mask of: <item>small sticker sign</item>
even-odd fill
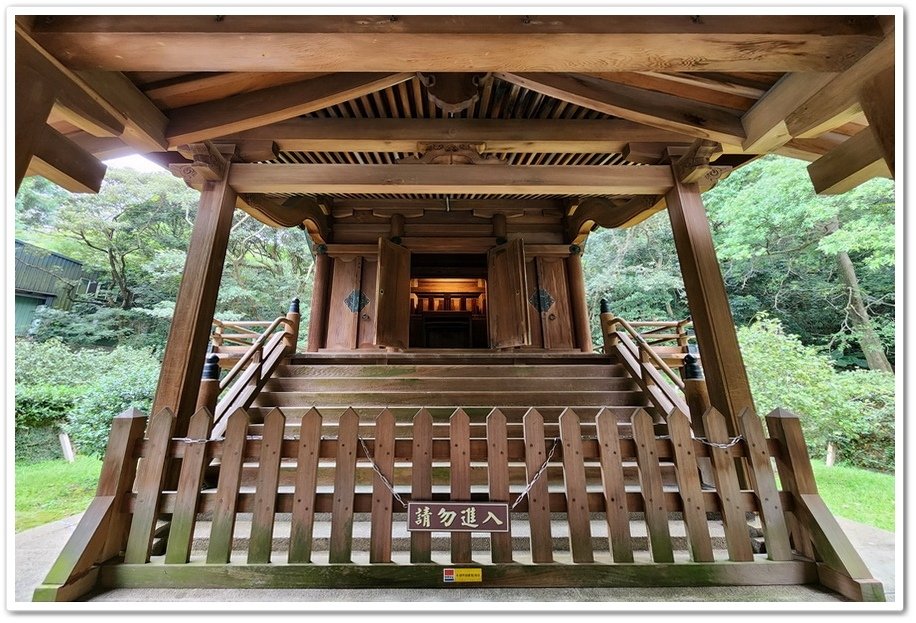
[[[482,582],[482,568],[445,568],[443,571],[443,583]]]
[[[507,503],[442,502],[408,502],[408,531],[447,532],[509,532],[509,509]]]

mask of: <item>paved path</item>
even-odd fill
[[[438,589],[343,589],[331,591],[323,589],[278,590],[274,589],[223,590],[205,589],[117,589],[94,597],[92,601],[137,602],[445,602],[463,601],[486,602],[688,602],[708,601],[749,602],[833,602],[841,600],[836,595],[811,586],[773,587],[656,588],[546,589],[466,589],[462,590]],[[75,516],[17,534],[15,538],[16,572],[15,583],[15,602],[30,602],[33,589],[41,582],[77,523],[79,516]],[[889,601],[893,601],[895,594],[895,534],[843,519],[838,520],[876,578],[882,581]]]

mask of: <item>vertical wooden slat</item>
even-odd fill
[[[332,521],[329,554],[329,563],[351,563],[353,515],[355,490],[359,416],[351,407],[339,418],[335,473],[334,496],[332,506]]]
[[[507,431],[505,415],[499,409],[493,409],[486,419],[488,477],[489,497],[492,502],[510,502]],[[490,537],[491,547],[491,557],[493,563],[507,563],[512,562],[512,541],[511,532],[491,533]]]
[[[115,508],[109,523],[106,542],[99,555],[99,560],[104,561],[120,554],[125,547],[130,523],[130,515],[125,509],[125,498],[130,496],[139,462],[133,455],[137,442],[143,438],[147,417],[135,408],[129,408],[114,418],[107,448],[99,479],[96,496],[114,496]]]
[[[644,410],[638,409],[632,417],[632,426],[637,455],[637,462],[641,491],[644,502],[645,523],[647,527],[652,558],[653,562],[674,562],[673,553],[658,455],[656,449],[656,441],[652,418]]]
[[[785,516],[777,489],[767,444],[760,420],[752,410],[744,409],[739,416],[739,427],[747,447],[749,470],[749,481],[758,499],[761,520],[768,558],[772,560],[791,560],[793,556],[788,536]]]
[[[740,500],[740,487],[734,460],[728,450],[711,446],[710,452],[717,491],[720,501],[729,557],[733,561],[753,561],[753,554],[745,512]],[[715,443],[727,443],[729,439],[726,421],[723,415],[714,408],[710,408],[704,416],[704,427],[709,441]]]
[[[433,426],[432,417],[426,409],[422,409],[414,416],[412,428],[413,440],[411,495],[412,500],[426,501],[431,499],[432,489],[431,481],[432,459],[432,444]],[[426,563],[431,562],[431,532],[411,532],[411,563]],[[413,517],[408,517],[408,521],[412,521]]]
[[[288,559],[289,563],[311,563],[311,558],[317,477],[321,436],[322,417],[314,407],[303,416],[300,427],[294,500],[292,510]]]
[[[669,433],[673,448],[679,492],[683,505],[683,516],[686,526],[691,558],[694,562],[714,562],[714,557],[709,532],[705,504],[702,494],[699,472],[694,447],[694,440],[691,434],[691,424],[686,415],[676,408],[668,416]]]
[[[449,422],[450,452],[450,500],[455,501],[470,501],[470,423],[467,415],[460,407],[451,416]],[[468,532],[452,532],[451,537],[451,562],[456,563],[467,563],[472,562],[472,534]]]
[[[129,564],[140,564],[148,562],[158,513],[159,502],[165,474],[168,449],[175,426],[175,417],[170,409],[164,408],[151,418],[147,434],[146,455],[141,459],[136,483],[137,491],[132,522],[130,528],[124,561]]]
[[[227,564],[230,560],[236,516],[236,508],[249,419],[247,414],[243,409],[238,409],[229,416],[225,438],[223,442],[215,507],[213,513],[207,559],[207,564]]]
[[[563,450],[563,470],[567,501],[567,512],[570,535],[570,545],[574,562],[579,563],[595,562],[591,541],[590,523],[584,462],[579,418],[573,410],[566,408],[559,418],[560,432]]]
[[[278,488],[281,457],[281,449],[286,419],[280,408],[274,408],[267,415],[264,421],[260,455],[258,466],[254,508],[249,543],[248,564],[263,564],[270,563],[273,537],[274,517]]]
[[[546,470],[528,492],[528,506],[532,560],[535,563],[548,563],[553,562],[548,489],[548,478]],[[547,456],[545,448],[543,417],[536,409],[529,409],[523,417],[523,423],[525,446],[526,477],[528,484],[532,482]]]
[[[804,440],[801,436],[800,431],[796,432],[794,427],[783,425],[789,420],[797,418],[784,409],[776,409],[766,416],[767,426],[771,436],[781,444],[783,450],[776,458],[777,468],[782,488],[794,496],[804,493],[816,493],[817,489],[810,463],[802,461],[800,465],[795,465],[791,459],[793,455],[798,456],[803,452],[808,455]],[[815,558],[811,532],[793,515],[789,524],[795,548],[800,554],[810,559]]]
[[[376,472],[374,476],[371,517],[370,550],[370,563],[391,562],[392,535],[392,508],[394,497],[380,476]],[[378,469],[393,486],[395,427],[395,418],[390,410],[384,409],[377,417],[375,427],[374,461]]]
[[[189,424],[188,436],[193,441],[187,445],[181,464],[181,468],[165,559],[166,564],[183,564],[189,561],[201,485],[206,464],[207,444],[199,441],[209,439],[213,419],[210,410],[204,407],[198,410],[192,417]]]
[[[596,424],[600,455],[601,474],[604,493],[606,514],[611,551],[615,562],[633,562],[633,558],[629,516],[619,441],[617,416],[607,409],[603,408],[596,417]]]

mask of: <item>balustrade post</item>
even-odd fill
[[[220,375],[219,356],[212,354],[207,357],[203,370],[196,408],[195,411],[205,406],[214,417],[220,391]]]
[[[284,348],[287,353],[291,355],[296,354],[301,317],[300,312],[300,302],[299,298],[294,298],[291,303],[286,317],[289,322],[285,329],[284,342]]]
[[[600,323],[604,345],[604,353],[611,353],[619,341],[616,331],[617,324],[613,315],[610,311],[609,302],[605,299],[600,299]]]

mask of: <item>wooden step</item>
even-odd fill
[[[446,365],[543,365],[596,365],[616,363],[615,356],[601,353],[584,354],[578,351],[563,352],[538,350],[501,352],[481,349],[471,350],[419,350],[403,352],[387,352],[382,350],[367,349],[360,351],[351,351],[308,353],[300,353],[292,356],[289,363],[293,365],[324,364],[396,364],[417,365],[421,364]]]
[[[524,378],[453,377],[423,378],[410,377],[388,378],[350,377],[283,377],[273,378],[265,384],[263,391],[272,392],[339,392],[344,391],[375,392],[427,392],[434,393],[472,390],[476,392],[494,391],[503,392],[541,392],[555,389],[572,392],[637,390],[636,381],[627,377],[595,378]]]
[[[647,404],[642,391],[537,391],[527,392],[495,391],[431,391],[413,392],[352,391],[348,392],[272,392],[262,391],[253,404],[260,407],[327,406],[418,406],[453,406],[457,407],[480,406],[528,406],[533,407],[556,406],[570,407],[589,406],[639,406]]]
[[[564,365],[549,364],[535,365],[500,365],[485,362],[473,365],[456,365],[446,364],[438,365],[372,364],[357,365],[353,364],[293,364],[280,366],[275,373],[274,377],[301,377],[360,378],[364,377],[377,378],[450,378],[454,377],[503,378],[600,378],[629,377],[621,364]]]
[[[609,410],[617,415],[618,421],[629,422],[635,409],[641,408],[654,417],[655,409],[651,406],[608,406]],[[311,407],[305,405],[280,407],[289,424],[298,424]],[[529,406],[500,406],[500,410],[506,417],[508,423],[520,423]],[[410,423],[418,411],[418,407],[404,407],[392,406],[390,410],[398,423]],[[348,407],[344,406],[320,406],[319,410],[326,424],[336,422]],[[447,423],[456,408],[451,406],[432,406],[427,408],[434,421]],[[363,423],[372,423],[384,407],[372,406],[353,406]],[[493,407],[461,407],[468,415],[472,423],[484,423]],[[546,406],[537,409],[547,423],[556,423],[565,407],[556,407]],[[255,405],[247,410],[252,422],[256,424],[262,421],[272,407]],[[582,422],[595,419],[601,407],[583,406],[574,409]]]

